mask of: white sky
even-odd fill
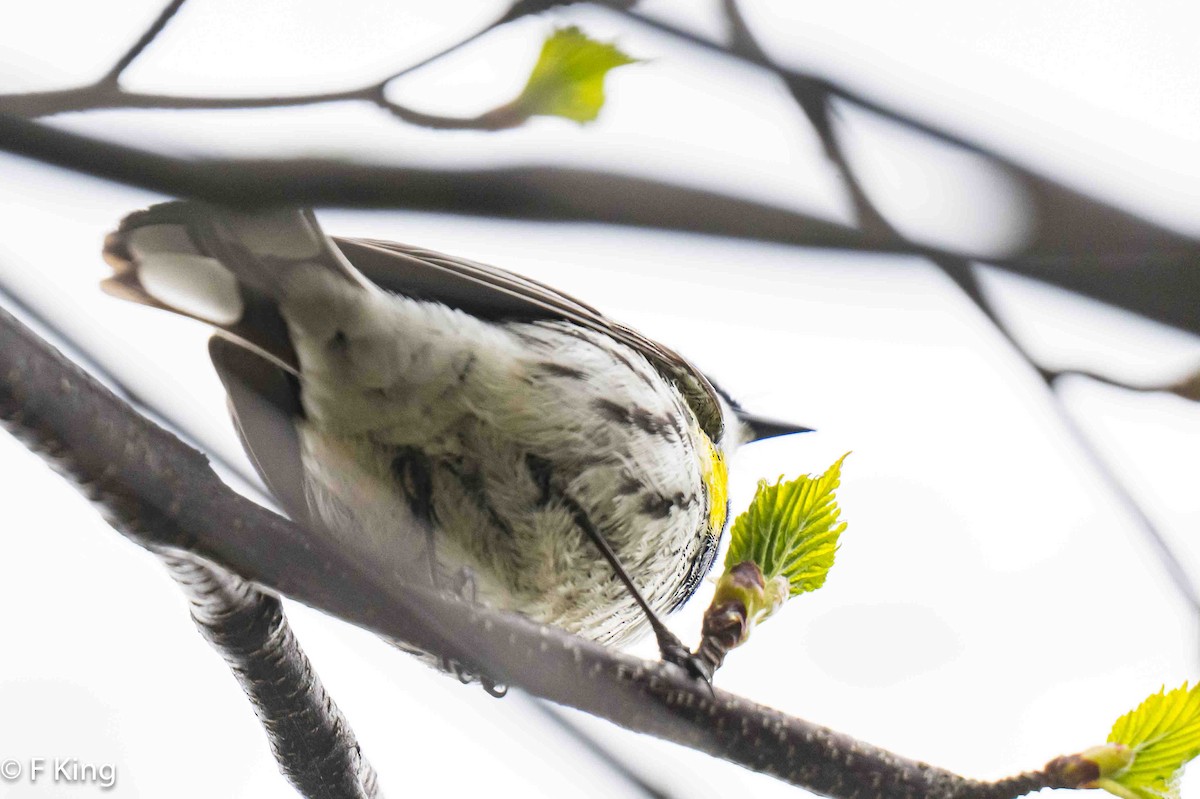
[[[941,275],[914,259],[857,256],[596,226],[505,223],[420,214],[322,211],[331,232],[399,239],[495,263],[555,284],[690,355],[753,409],[817,426],[821,433],[748,447],[733,463],[734,509],[746,504],[757,478],[817,471],[849,449],[840,499],[850,526],[828,586],[771,621],[718,674],[719,685],[911,756],[979,777],[1000,776],[1102,740],[1115,717],[1152,690],[1198,677],[1196,626],[1143,537],[1064,433],[1037,378]],[[746,13],[776,55],[922,113],[1178,230],[1199,231],[1196,12],[1188,3],[926,3],[750,4]],[[179,595],[153,559],[108,530],[79,496],[12,440],[0,437],[0,477],[12,490],[0,543],[0,618],[8,645],[0,662],[0,757],[58,756],[118,764],[117,797],[290,797],[236,683],[193,630]],[[653,60],[615,73],[603,118],[589,129],[550,119],[504,135],[412,131],[370,109],[336,107],[265,112],[112,112],[60,119],[61,125],[168,150],[286,156],[313,152],[440,164],[553,162],[599,166],[727,190],[840,220],[847,208],[809,133],[776,83],[619,24],[606,13],[577,9],[556,14]],[[625,790],[518,696],[499,702],[429,671],[359,631],[291,605],[292,623],[393,796],[416,789],[448,794],[619,795]],[[0,162],[0,283],[40,311],[208,449],[242,463],[198,326],[100,296],[100,238],[125,212],[160,198],[5,157]],[[493,15],[498,4],[340,2],[334,5],[194,0],[128,76],[133,89],[238,95],[336,89],[368,81],[444,44]],[[885,206],[916,235],[999,253],[1024,234],[1020,194],[962,153],[933,152],[847,110],[848,133]],[[1073,383],[1064,388],[1068,404],[1200,579],[1199,413],[1180,400]],[[1023,280],[989,274],[1019,337],[1048,363],[1103,370],[1141,382],[1177,377],[1200,364],[1200,340]],[[61,3],[25,4],[0,34],[0,86],[25,88],[80,81],[99,72],[158,5]],[[477,111],[512,94],[550,21],[526,20],[393,87],[397,99],[437,112]],[[680,796],[716,797],[740,786],[757,797],[795,794],[787,785],[580,716],[579,721]],[[672,621],[685,640],[695,639],[703,594]],[[55,797],[52,787],[0,784],[3,796]],[[927,204],[902,201],[921,178],[936,188]]]

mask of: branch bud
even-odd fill
[[[1119,776],[1133,763],[1136,755],[1133,750],[1123,744],[1106,744],[1087,749],[1080,753],[1056,758],[1047,764],[1046,769],[1049,783],[1054,787],[1073,788],[1098,788],[1100,781]]]

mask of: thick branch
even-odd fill
[[[195,558],[166,553],[164,563],[190,600],[193,619],[206,640],[222,655],[255,708],[282,772],[305,799],[382,799],[375,772],[363,756],[351,727],[325,690],[287,622],[279,599],[263,592],[229,572]]]
[[[981,783],[902,757],[718,690],[713,694],[669,666],[644,662],[512,615],[489,611],[404,585],[347,560],[339,549],[230,491],[213,473],[202,455],[138,415],[8,315],[0,311],[0,415],[8,427],[92,498],[115,527],[144,545],[198,554],[251,580],[368,629],[458,661],[533,694],[601,716],[626,727],[677,742],[830,796],[861,799],[997,799],[1016,794],[1004,783]],[[1038,787],[1021,781],[1021,792]]]
[[[915,244],[898,236],[867,233],[789,210],[718,193],[616,174],[576,169],[538,166],[468,170],[452,170],[350,163],[330,160],[215,160],[172,157],[89,138],[0,112],[0,149],[89,174],[175,196],[188,196],[234,206],[276,203],[349,206],[366,205],[516,219],[598,222],[702,233],[823,248],[964,258],[966,254]],[[1061,188],[1054,204],[1044,206],[1039,239],[1023,254],[993,263],[1001,268],[1045,280],[1170,325],[1200,334],[1200,305],[1192,300],[1200,294],[1200,244]]]
[[[506,218],[604,222],[788,242],[820,247],[896,251],[895,247],[867,241],[853,229],[780,208],[711,192],[627,176],[572,168],[538,167],[456,170],[358,164],[329,160],[216,160],[175,158],[93,139],[0,113],[0,149],[97,176],[175,196],[188,196],[239,207],[276,203],[356,206],[369,205]]]

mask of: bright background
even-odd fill
[[[733,508],[745,506],[758,478],[818,471],[849,449],[840,498],[849,527],[827,588],[790,606],[719,672],[719,686],[913,757],[978,777],[1000,777],[1103,740],[1113,719],[1151,691],[1200,677],[1196,616],[1169,580],[1153,547],[1064,430],[1041,380],[944,276],[917,258],[868,256],[579,224],[497,222],[428,214],[326,210],[319,215],[330,232],[398,239],[500,265],[556,285],[687,354],[754,410],[815,426],[821,432],[750,446],[733,461]],[[819,72],[1002,151],[1032,168],[1182,233],[1200,234],[1200,58],[1194,41],[1200,14],[1190,2],[792,3],[758,0],[745,13],[776,59]],[[0,758],[67,757],[118,766],[117,797],[293,797],[276,770],[259,727],[226,667],[192,629],[182,597],[153,558],[109,530],[80,496],[11,438],[0,436],[5,532],[0,538]],[[585,6],[515,23],[391,87],[395,98],[432,113],[474,113],[509,98],[520,86],[546,32],[568,21],[649,61],[613,73],[602,119],[587,128],[546,118],[504,134],[409,129],[376,109],[345,104],[271,111],[110,111],[55,118],[55,125],[169,152],[279,156],[330,154],[361,160],[449,165],[555,163],[599,167],[728,191],[846,223],[850,208],[811,133],[779,84],[753,71],[692,50]],[[230,481],[252,492],[198,325],[101,296],[100,240],[125,212],[164,198],[0,155],[0,287],[58,327],[73,353],[103,367],[171,423],[235,468]],[[499,701],[430,671],[363,632],[297,605],[287,607],[297,633],[391,794],[631,796],[637,793],[524,695]],[[126,77],[129,89],[229,96],[326,91],[368,83],[448,44],[496,16],[500,3],[343,1],[336,4],[192,0]],[[999,256],[1021,242],[1029,227],[1020,189],[976,159],[897,132],[892,124],[843,108],[844,133],[877,201],[909,235]],[[1078,378],[1063,385],[1067,405],[1200,582],[1198,409],[1173,396],[1128,393]],[[1090,368],[1132,382],[1169,382],[1200,366],[1200,340],[1054,289],[988,271],[986,280],[1019,338],[1048,365]],[[160,10],[157,2],[98,4],[62,0],[10,9],[0,34],[0,92],[62,87],[95,78]],[[795,795],[776,781],[572,712],[564,714],[671,796]],[[648,2],[641,7],[720,37],[716,3]],[[95,788],[34,785],[0,783],[0,797],[84,796]],[[709,585],[671,623],[686,640],[695,640]]]

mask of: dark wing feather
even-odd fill
[[[258,474],[289,516],[301,524],[312,524],[305,493],[305,480],[299,440],[295,425],[296,418],[303,416],[295,378],[278,366],[236,342],[215,334],[209,341],[210,357],[227,393],[230,411],[238,435]]]
[[[719,441],[723,432],[723,420],[718,392],[704,374],[677,353],[629,328],[612,321],[593,308],[541,283],[492,266],[402,244],[377,240],[333,238],[347,259],[371,281],[390,291],[419,299],[439,302],[481,318],[498,321],[517,320],[564,320],[610,336],[640,353],[663,375],[674,382],[695,414],[701,427],[712,440]]]

